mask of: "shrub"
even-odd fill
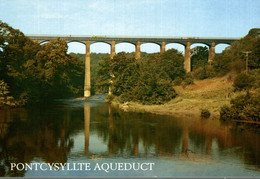
[[[201,117],[204,118],[209,118],[211,114],[210,113],[208,109],[202,109],[201,112]]]
[[[192,78],[186,78],[183,82],[184,85],[189,85],[194,84],[194,82]]]
[[[220,119],[225,121],[225,120],[229,119],[233,119],[232,118],[230,107],[229,107],[226,105],[225,105],[221,107],[220,112]]]
[[[197,79],[201,80],[207,78],[206,73],[206,69],[203,67],[198,67],[197,69],[192,72],[194,78]]]
[[[231,70],[235,71],[237,73],[241,73],[245,68],[245,63],[241,60],[237,60],[239,61],[236,61],[230,64],[231,66]]]
[[[185,79],[183,80],[183,84],[184,86],[194,84],[193,78],[191,74],[192,73],[188,73],[185,75]]]
[[[248,75],[244,73],[239,73],[241,74],[238,74],[234,80],[233,87],[234,87],[234,91],[238,91],[247,90],[253,87],[256,80],[254,76]]]
[[[245,120],[256,121],[260,121],[260,95],[259,93],[251,94],[248,92],[247,94],[243,95],[241,95],[231,100],[231,105],[230,107],[226,106],[223,106],[220,111],[220,119],[223,120]]]
[[[175,78],[173,82],[174,86],[177,86],[181,85],[181,84],[183,80],[182,78],[178,77],[176,78]]]

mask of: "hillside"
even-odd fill
[[[201,109],[207,109],[211,112],[212,116],[219,116],[219,112],[220,108],[224,105],[228,105],[232,97],[236,96],[238,94],[231,92],[233,91],[232,82],[233,84],[232,75],[229,74],[223,77],[219,78],[200,80],[196,81],[193,85],[189,85],[185,87],[179,86],[174,87],[178,95],[177,97],[169,102],[162,105],[144,105],[132,102],[124,104],[118,106],[124,110],[131,111],[143,111],[147,112],[163,114],[186,115],[200,115]]]

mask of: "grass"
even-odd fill
[[[187,115],[200,115],[201,110],[204,109],[210,110],[211,116],[219,116],[219,112],[220,108],[224,105],[229,105],[231,99],[238,94],[233,93],[233,89],[232,84],[233,82],[229,75],[223,77],[219,78],[201,80],[197,81],[192,85],[184,86],[178,86],[174,87],[178,95],[176,98],[162,105],[144,105],[137,103],[131,102],[127,104],[122,104],[118,105],[124,110],[131,111],[142,111],[154,113],[167,114],[182,115],[180,116]]]

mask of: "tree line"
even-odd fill
[[[61,98],[78,95],[83,84],[81,79],[84,72],[84,68],[82,69],[82,63],[79,59],[67,54],[68,47],[65,41],[58,39],[51,41],[48,43],[41,45],[31,40],[20,31],[11,27],[7,24],[0,21],[0,98],[0,106],[6,105],[13,106],[37,103],[42,102],[46,103],[56,98]]]

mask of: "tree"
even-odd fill
[[[176,50],[169,50],[163,56],[159,53],[149,54],[146,59],[142,59],[136,60],[134,57],[123,52],[118,54],[112,59],[107,59],[103,61],[100,65],[101,67],[97,73],[98,83],[106,85],[106,86],[111,85],[111,90],[113,95],[118,97],[120,102],[134,101],[139,102],[145,104],[162,104],[172,99],[177,95],[172,85],[172,79],[179,77],[183,78],[185,74],[183,63],[183,56]],[[112,84],[108,83],[112,80]]]
[[[84,70],[81,69],[81,62],[75,58],[67,54],[67,50],[68,48],[66,42],[59,39],[51,41],[41,46],[31,40],[18,30],[14,29],[7,24],[0,21],[0,80],[3,80],[9,87],[10,95],[14,97],[21,104],[35,103],[53,99],[53,98],[66,97],[73,94],[79,93],[79,86],[83,84],[74,81],[71,79],[79,79],[83,74]]]
[[[108,93],[108,91],[110,84],[111,80],[110,63],[110,57],[106,57],[108,58],[104,58],[104,60],[99,63],[99,69],[98,67],[95,79],[97,88],[96,88],[98,93],[104,93],[102,94]]]
[[[243,70],[245,70],[245,66],[246,57],[244,51],[249,51],[253,52],[249,54],[248,64],[250,69],[255,69],[259,68],[259,61],[260,63],[259,56],[260,42],[259,37],[251,34],[256,34],[251,32],[250,30],[249,34],[240,40],[233,42],[229,48],[225,49],[222,53],[222,54],[217,55],[213,64],[215,71],[221,75],[223,75],[230,71],[234,71],[238,73],[239,73]]]
[[[181,52],[179,52],[175,49],[169,49],[159,57],[159,63],[158,67],[160,71],[162,71],[166,72],[168,76],[169,76],[172,81],[176,78],[179,77],[183,79],[185,75],[184,65],[184,58]]]
[[[6,24],[7,23],[0,22],[1,41],[0,44],[1,50],[2,48],[0,59],[0,78],[4,80],[9,86],[10,94],[16,99],[21,99],[22,103],[26,103],[26,90],[31,87],[33,87],[32,84],[33,79],[27,75],[32,74],[32,72],[27,68],[35,61],[35,56],[40,47],[37,43],[35,43],[18,30],[14,29]]]
[[[77,59],[67,54],[68,47],[66,42],[58,38],[58,39],[51,41],[48,43],[44,44],[38,52],[36,56],[36,65],[34,69],[38,76],[36,77],[40,80],[39,86],[44,90],[41,90],[41,97],[47,97],[51,99],[56,98],[60,98],[65,97],[77,92],[76,88],[72,84],[71,77],[81,69],[79,65],[78,67],[79,62]],[[81,73],[77,74],[81,76]]]
[[[192,71],[200,67],[205,67],[208,63],[208,56],[209,52],[208,47],[204,46],[205,47],[199,46],[197,46],[191,49],[191,65]]]

